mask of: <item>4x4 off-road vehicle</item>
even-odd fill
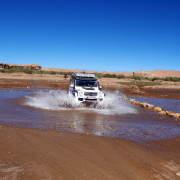
[[[72,94],[78,101],[87,102],[96,102],[101,101],[103,100],[105,95],[104,94],[101,90],[101,86],[99,86],[99,82],[97,82],[97,79],[96,79],[94,74],[86,74],[76,73],[71,76],[69,87],[69,94]]]

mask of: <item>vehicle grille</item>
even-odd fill
[[[84,92],[84,95],[87,96],[97,96],[97,92]]]
[[[85,101],[97,101],[97,99],[87,99],[86,97]]]

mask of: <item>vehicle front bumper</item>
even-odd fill
[[[101,101],[105,98],[103,97],[78,97],[78,101],[87,102],[96,102]]]

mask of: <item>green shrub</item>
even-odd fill
[[[33,70],[31,69],[25,68],[23,71],[24,73],[31,74],[33,73]]]
[[[150,80],[150,78],[146,77],[145,76],[144,80]]]
[[[143,78],[144,77],[137,76],[133,76],[129,78],[137,80],[142,80]]]
[[[112,78],[116,78],[119,77],[115,74],[104,74],[104,77]]]
[[[180,80],[180,78],[176,77],[171,77],[171,80],[175,82],[179,82]]]
[[[173,79],[171,77],[167,77],[166,76],[165,81],[171,81]]]
[[[125,76],[123,75],[118,75],[117,78],[120,79],[125,78]]]
[[[57,72],[51,71],[50,70],[50,74],[55,75],[56,73]]]
[[[2,73],[5,73],[5,70],[4,69],[0,69],[1,74]]]
[[[102,78],[104,76],[100,73],[94,73],[97,78]]]
[[[68,74],[69,76],[69,73],[68,72],[64,72],[60,71],[62,72],[56,72],[57,74],[62,75]]]
[[[160,80],[165,80],[163,78],[155,77],[151,79],[151,81]]]
[[[43,71],[43,74],[50,74],[50,72],[48,71]]]
[[[117,82],[118,84],[129,85],[142,85],[146,86],[155,85],[161,85],[161,83],[153,82],[141,82],[137,81],[134,81],[130,82]]]
[[[69,77],[68,76],[66,73],[64,76],[65,79]]]
[[[37,70],[36,69],[35,74],[42,74],[44,72],[40,70]]]

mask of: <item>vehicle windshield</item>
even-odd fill
[[[97,87],[97,81],[84,81],[76,80],[76,86],[80,86],[93,87]]]

